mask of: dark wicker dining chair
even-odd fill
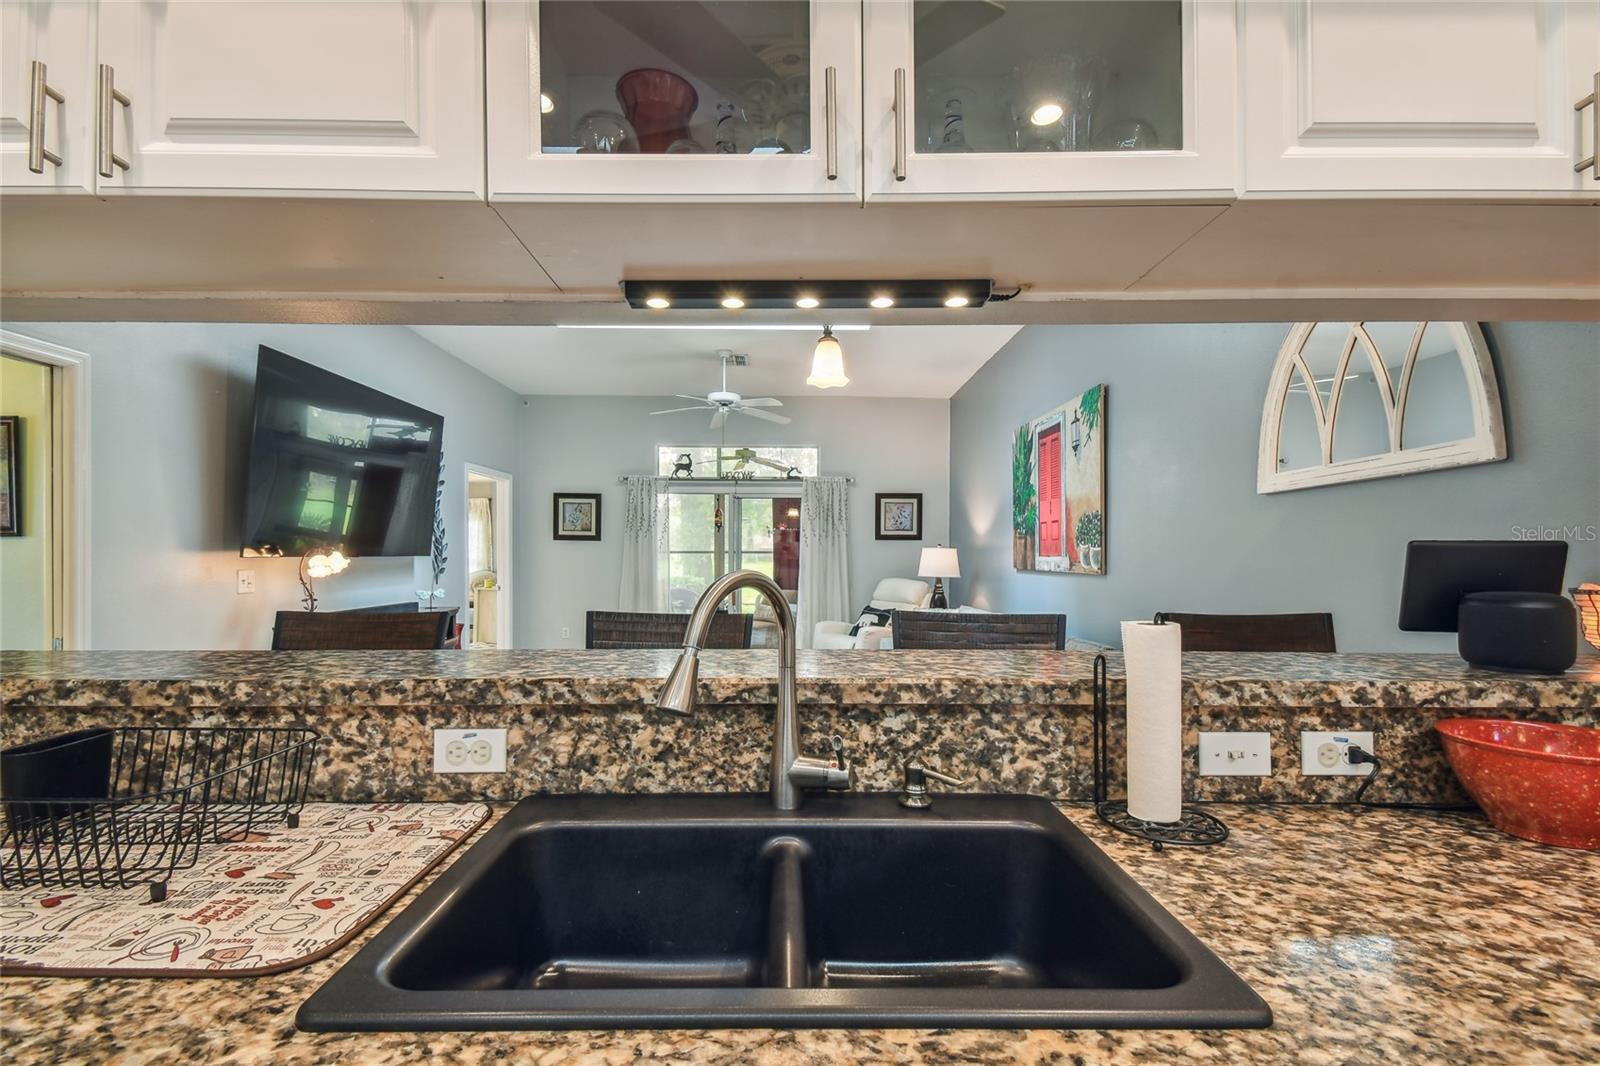
[[[895,610],[892,617],[893,647],[898,650],[958,649],[975,650],[998,649],[1064,649],[1066,635],[1066,617],[1058,614],[1021,614]]]
[[[1335,653],[1336,647],[1332,613],[1244,614],[1212,614],[1161,612],[1161,617],[1182,627],[1182,646],[1184,651],[1286,652]]]
[[[587,611],[586,616],[585,649],[626,649],[677,648],[683,646],[689,619],[688,614],[612,611]],[[751,648],[754,616],[750,614],[720,611],[714,616],[706,645],[710,648]]]
[[[329,612],[277,611],[273,629],[272,650],[431,650],[444,648],[453,636],[456,609],[438,611],[386,612],[351,611]]]

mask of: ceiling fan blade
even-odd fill
[[[674,394],[674,398],[695,401],[704,404],[707,402],[706,397],[683,394]]]
[[[727,409],[719,407],[713,414],[710,423],[710,429],[720,429],[725,423],[727,415]]]
[[[765,411],[756,409],[748,409],[742,406],[735,409],[738,413],[780,424],[787,424],[791,422],[790,417],[769,413]]]
[[[651,415],[661,415],[671,413],[678,413],[690,411],[705,410],[704,405],[692,407],[684,407],[650,412]]]
[[[748,407],[778,407],[783,406],[782,401],[773,397],[757,397],[755,398],[743,398],[739,401],[741,405]]]

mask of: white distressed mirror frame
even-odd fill
[[[1277,357],[1268,388],[1261,427],[1258,463],[1258,495],[1493,462],[1507,458],[1501,397],[1491,359],[1480,326],[1474,322],[1432,323],[1449,329],[1465,374],[1474,422],[1472,437],[1430,446],[1402,448],[1405,412],[1420,345],[1429,322],[1417,322],[1397,381],[1392,380],[1387,364],[1362,321],[1350,324],[1335,370],[1329,399],[1325,402],[1302,352],[1317,322],[1301,322],[1292,327]],[[1365,357],[1377,381],[1388,424],[1389,452],[1340,462],[1333,459],[1334,431],[1348,369],[1358,346],[1364,349]],[[1320,464],[1295,470],[1281,470],[1279,460],[1284,411],[1295,370],[1302,374],[1314,412],[1321,450]]]

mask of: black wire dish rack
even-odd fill
[[[0,834],[0,887],[38,886],[121,887],[147,882],[153,903],[164,899],[173,872],[194,867],[204,844],[248,840],[251,833],[282,825],[297,827],[314,764],[317,733],[304,727],[125,727],[86,729],[0,752],[0,787],[3,791],[3,830]]]

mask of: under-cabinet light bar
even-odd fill
[[[760,280],[750,281],[720,280],[654,281],[624,280],[622,291],[631,308],[652,309],[660,313],[672,310],[752,310],[775,309],[793,310],[800,299],[817,300],[817,306],[826,310],[878,308],[914,309],[980,307],[991,298],[993,279],[953,279]]]

